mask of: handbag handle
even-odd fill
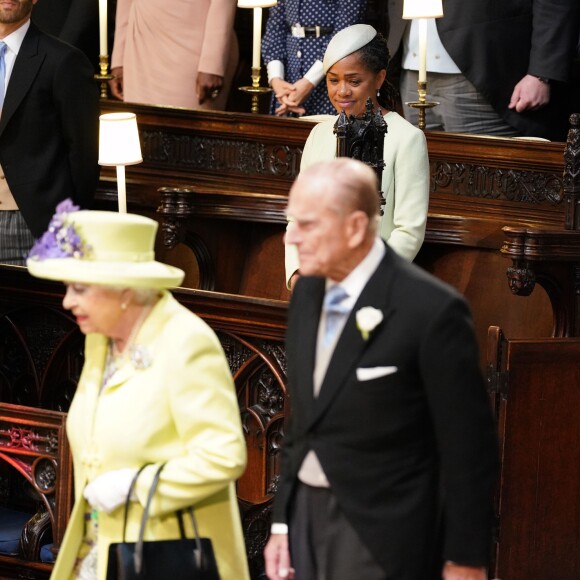
[[[134,565],[136,574],[140,574],[143,563],[143,548],[145,527],[149,516],[149,511],[151,503],[159,482],[161,473],[166,464],[161,464],[154,476],[148,495],[142,517],[138,540],[135,548],[134,557]],[[204,568],[203,554],[201,541],[193,508],[189,507],[187,510],[190,515],[194,532],[197,551],[195,555],[197,564],[199,568]],[[144,464],[133,478],[126,500],[124,518],[123,539],[125,543],[125,533],[130,503],[130,497],[138,477],[143,469],[150,464]],[[186,539],[181,510],[176,512],[178,520],[181,537]]]
[[[150,463],[146,463],[140,467],[134,476],[130,484],[130,485],[125,502],[124,516],[123,531],[123,543],[125,543],[126,528],[128,519],[128,515],[131,499],[132,494],[136,484],[138,478],[141,473]]]

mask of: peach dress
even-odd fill
[[[237,0],[118,0],[117,5],[115,37],[111,63],[112,68],[123,66],[124,101],[189,108],[199,108],[196,92],[196,79],[198,71],[224,76],[224,87],[218,97],[201,108],[224,109],[238,57],[238,47],[233,27]]]

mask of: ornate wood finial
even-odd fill
[[[384,214],[383,207],[386,202],[383,193],[380,189],[382,182],[382,175],[385,164],[383,157],[384,147],[384,137],[388,130],[387,124],[381,114],[379,109],[374,113],[371,98],[367,98],[365,114],[359,116],[347,116],[344,110],[340,113],[334,127],[334,132],[337,137],[337,157],[349,157],[362,161],[373,169],[377,176],[379,184],[379,207],[380,215]]]
[[[566,209],[565,225],[565,229],[570,230],[580,230],[580,113],[575,113],[570,116],[570,122],[571,126],[568,133],[567,144],[564,153],[564,168],[563,181],[564,201]]]
[[[508,268],[506,273],[510,290],[513,294],[521,296],[528,296],[532,293],[536,282],[534,270],[530,268],[519,264]]]

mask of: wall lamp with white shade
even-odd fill
[[[127,213],[126,195],[125,166],[143,162],[141,151],[136,115],[132,113],[119,112],[100,115],[99,150],[99,158],[98,163],[103,166],[116,166],[118,194],[118,207],[120,213]]]

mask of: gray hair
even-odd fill
[[[124,287],[114,286],[110,286],[111,289],[117,292],[121,293],[127,289],[131,290],[133,294],[133,298],[135,303],[140,306],[145,306],[154,303],[156,298],[159,296],[159,290],[151,288],[131,287],[130,288]]]
[[[313,186],[317,186],[321,192],[330,190],[332,197],[332,209],[342,215],[355,211],[363,211],[369,219],[369,231],[374,234],[378,230],[379,218],[379,199],[378,194],[379,188],[378,179],[374,171],[367,165],[359,161],[346,157],[341,157],[313,165],[300,174],[299,178],[305,180]]]

